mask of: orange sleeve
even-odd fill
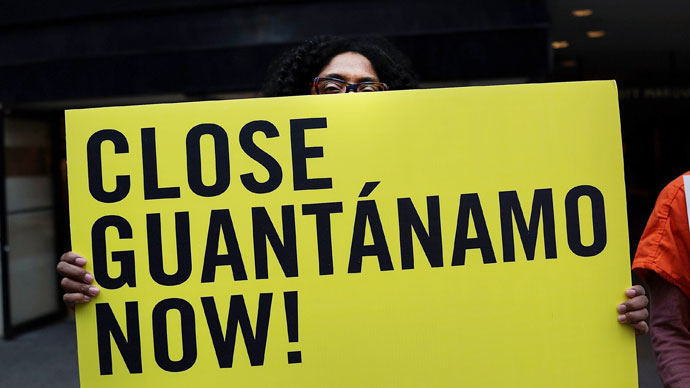
[[[678,287],[684,294],[690,298],[690,231],[683,180],[682,176],[677,178],[664,188],[660,194],[639,243],[633,264],[633,270],[645,280],[649,271],[653,271],[670,283]]]

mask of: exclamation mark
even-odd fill
[[[288,292],[284,292],[285,310],[286,316],[288,339],[290,343],[295,343],[299,341],[298,326],[298,306],[297,291],[290,291]],[[300,363],[302,362],[301,351],[289,351],[287,354],[288,362],[289,364]]]

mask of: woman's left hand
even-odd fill
[[[635,330],[636,334],[641,335],[645,334],[649,331],[649,327],[646,321],[649,315],[648,306],[649,301],[646,295],[643,287],[639,285],[636,285],[628,289],[627,289],[625,293],[628,298],[628,300],[620,304],[617,308],[619,314],[618,319],[619,322],[632,326]]]

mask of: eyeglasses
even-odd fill
[[[315,90],[316,94],[332,94],[352,92],[371,92],[388,90],[388,85],[381,82],[372,82],[350,83],[346,81],[334,78],[324,77],[315,77],[312,85]]]

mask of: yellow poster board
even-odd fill
[[[73,250],[84,255],[102,293],[76,310],[81,387],[159,387],[222,386],[265,387],[634,387],[637,382],[633,330],[617,323],[616,307],[630,283],[622,151],[616,85],[614,81],[459,88],[136,106],[75,110],[66,112],[68,172]]]

